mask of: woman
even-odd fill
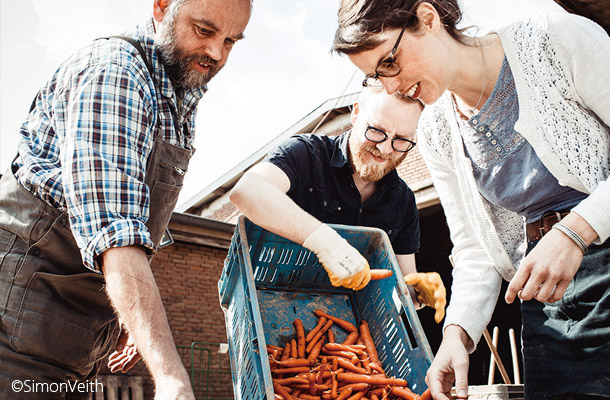
[[[429,105],[422,116],[418,139],[446,214],[454,246],[452,254],[455,265],[453,292],[445,324],[443,341],[426,378],[435,399],[448,399],[453,381],[460,398],[467,395],[468,354],[473,351],[492,314],[503,279],[510,281],[505,300],[511,302],[518,296],[522,301],[525,398],[529,399],[606,398],[610,395],[610,246],[610,128],[610,40],[605,32],[591,21],[564,13],[534,17],[480,37],[469,37],[455,27],[462,16],[456,0],[342,0],[333,50],[344,54],[367,75],[364,84],[382,84],[389,93],[399,92]]]

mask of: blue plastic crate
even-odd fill
[[[317,318],[312,311],[318,308],[330,314],[359,325],[362,319],[367,321],[382,363],[387,375],[406,379],[414,393],[422,393],[426,387],[424,377],[432,359],[432,353],[403,280],[395,277],[402,276],[387,236],[381,229],[336,225],[330,225],[362,253],[373,269],[391,269],[395,274],[390,278],[369,283],[362,291],[332,287],[327,274],[313,253],[297,244],[263,229],[243,217],[239,219],[219,283],[220,302],[225,314],[235,399],[274,399],[274,394],[266,344],[281,346],[295,336],[292,321],[300,317],[307,332],[317,324]],[[347,334],[336,326],[333,330],[339,343]]]

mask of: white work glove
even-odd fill
[[[370,268],[366,259],[353,247],[333,229],[325,224],[321,224],[318,228],[307,237],[303,244],[304,247],[314,252],[317,256],[320,262],[327,272],[333,286],[343,286],[350,289],[359,290],[365,287],[370,280]]]

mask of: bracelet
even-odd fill
[[[558,222],[553,225],[551,229],[556,229],[562,232],[575,242],[584,254],[587,252],[588,247],[584,241],[577,233],[567,226],[562,224]]]

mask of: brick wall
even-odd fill
[[[407,184],[411,184],[417,182],[430,178],[430,174],[416,145],[413,150],[410,151],[405,159],[397,168],[398,174]]]

